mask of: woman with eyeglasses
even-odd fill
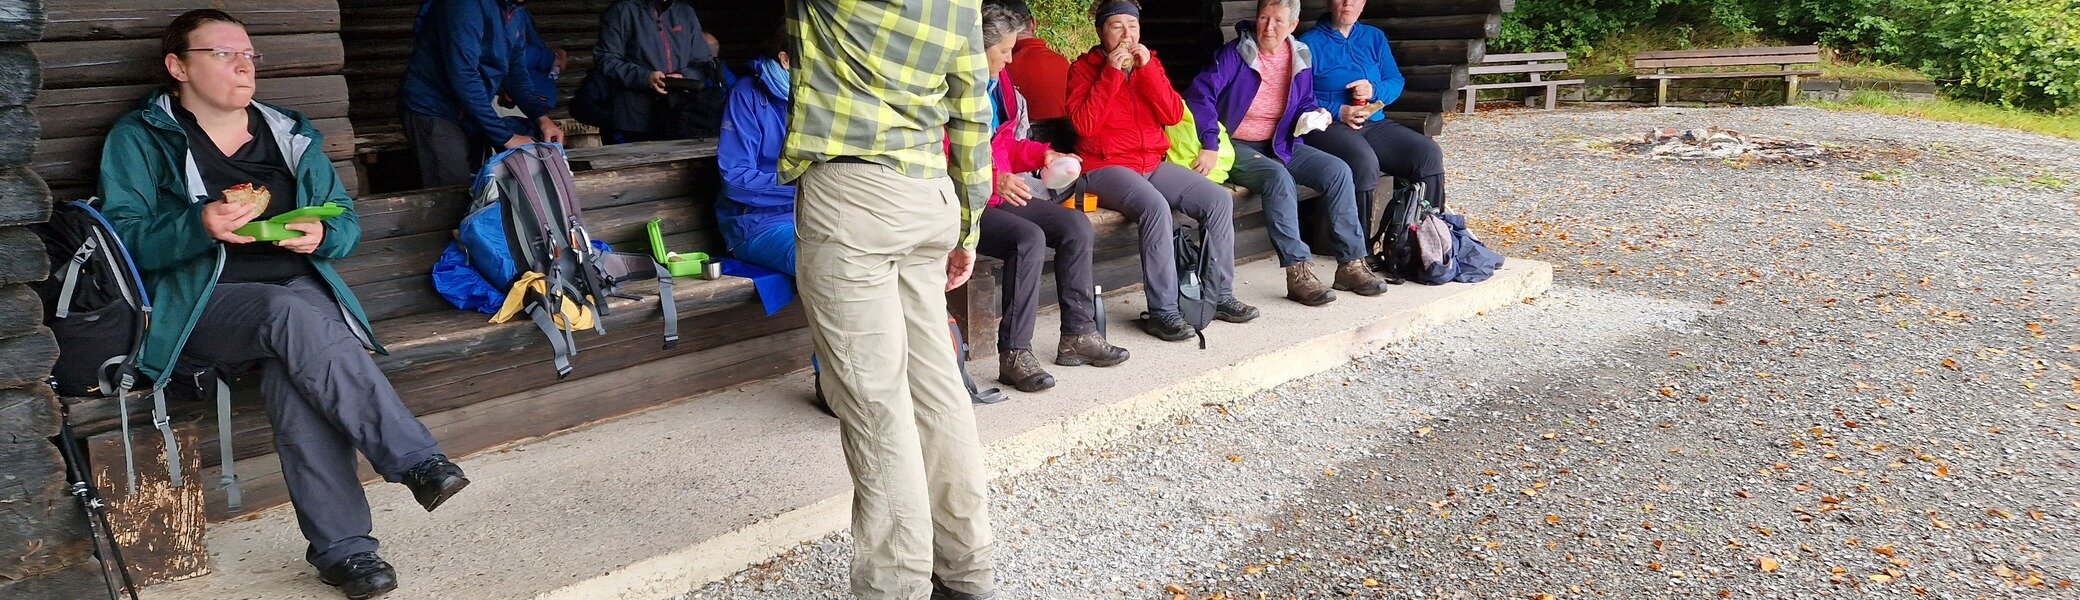
[[[353,252],[361,232],[353,207],[322,148],[321,133],[297,112],[253,100],[259,54],[238,18],[205,8],[176,17],[161,41],[166,85],[115,124],[104,142],[100,181],[101,209],[133,254],[155,306],[137,362],[142,375],[156,383],[166,383],[176,364],[211,366],[226,376],[257,369],[285,482],[308,546],[306,559],[319,570],[319,579],[358,600],[395,589],[395,571],[377,555],[370,511],[357,471],[357,451],[388,481],[405,484],[430,512],[469,483],[400,398],[366,351],[378,349],[358,302],[331,264]],[[286,225],[297,237],[262,242],[236,231],[250,222],[330,202],[345,208],[344,214],[315,223]]]

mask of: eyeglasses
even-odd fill
[[[237,58],[243,58],[256,66],[263,60],[264,55],[252,51],[235,49],[223,47],[213,47],[211,48],[189,48],[184,52],[206,52],[217,61],[225,63],[232,63]]]

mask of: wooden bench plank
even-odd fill
[[[710,158],[716,156],[717,140],[712,138],[702,139],[641,142],[589,148],[571,149],[567,151],[571,168],[575,171],[609,169],[701,158]]]
[[[1565,71],[1571,67],[1566,63],[1530,63],[1526,64],[1482,66],[1472,66],[1467,69],[1469,75],[1527,74],[1532,73],[1543,73]]]
[[[1660,51],[1648,51],[1637,54],[1634,59],[1665,59],[1711,57],[1726,57],[1801,54],[1817,54],[1821,50],[1815,45],[1758,47]]]
[[[1671,59],[1639,59],[1634,61],[1634,69],[1646,69],[1704,67],[1750,66],[1771,65],[1818,64],[1822,58],[1816,54],[1784,54],[1782,55],[1763,55],[1736,57],[1681,58]]]
[[[1724,78],[1775,77],[1784,77],[1797,76],[1804,77],[1821,75],[1825,72],[1818,70],[1802,70],[1800,71],[1765,71],[1731,72],[1681,73],[1651,74],[1640,74],[1635,78],[1650,80],[1705,79]]]
[[[1555,80],[1514,82],[1487,84],[1470,84],[1461,89],[1469,90],[1490,89],[1505,89],[1531,87],[1551,87],[1561,85],[1573,85],[1585,83],[1585,79],[1573,79],[1571,80]]]
[[[1480,64],[1492,64],[1518,62],[1568,61],[1569,57],[1568,52],[1536,52],[1532,53],[1488,54],[1483,57]]]
[[[545,344],[542,333],[523,317],[501,324],[489,323],[486,315],[473,311],[450,310],[385,321],[374,325],[378,335],[399,340],[385,346],[390,353],[377,359],[386,371],[401,371],[480,351]],[[757,296],[751,280],[739,277],[725,276],[716,280],[675,278],[673,295],[681,319],[752,301]],[[640,296],[641,300],[614,298],[609,301],[604,323],[608,331],[644,327],[662,328],[662,315],[658,305],[655,280],[628,284],[623,292]],[[590,332],[579,332],[580,337],[595,336]]]

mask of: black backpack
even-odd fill
[[[29,227],[41,239],[50,258],[51,273],[45,281],[29,284],[44,302],[44,321],[61,348],[52,373],[53,387],[63,396],[108,396],[136,381],[129,371],[148,325],[151,305],[140,275],[112,227],[88,201],[74,201],[56,205],[48,222]]]
[[[1195,330],[1201,350],[1207,346],[1203,330],[1214,320],[1218,301],[1208,284],[1213,272],[1213,267],[1207,259],[1203,229],[1195,224],[1190,225],[1179,223],[1173,231],[1179,290],[1178,297],[1179,309],[1185,321]]]
[[[1382,274],[1389,283],[1398,284],[1418,275],[1422,269],[1421,255],[1414,229],[1426,215],[1438,212],[1439,208],[1431,205],[1426,196],[1425,184],[1419,181],[1402,182],[1398,179],[1388,203],[1380,218],[1379,226],[1373,230],[1368,240],[1369,254],[1366,259],[1369,268]]]

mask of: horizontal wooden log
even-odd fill
[[[1468,84],[1468,67],[1464,65],[1429,65],[1427,66],[1403,66],[1401,70],[1404,77],[1404,90],[1419,91],[1447,91],[1456,90]]]
[[[1452,15],[1387,17],[1362,19],[1363,23],[1380,28],[1390,40],[1488,39],[1500,34],[1501,15],[1496,13],[1473,13]]]
[[[1516,2],[1512,0],[1378,0],[1367,3],[1362,17],[1412,17],[1454,15],[1481,13],[1499,14],[1513,12]],[[1302,14],[1310,17],[1325,13],[1328,7],[1328,0],[1302,0]]]
[[[0,226],[16,225],[47,221],[50,214],[52,202],[49,189],[40,177],[26,167],[0,167]]]
[[[17,283],[15,284],[0,285],[0,336],[13,336],[25,334],[43,325],[43,306],[41,298],[26,284]]]
[[[1464,65],[1478,62],[1485,53],[1485,39],[1425,40],[1390,40],[1389,45],[1398,63],[1413,65]]]
[[[39,238],[24,227],[0,227],[0,284],[31,282],[43,280],[49,273],[49,259]]]
[[[42,76],[39,61],[26,44],[0,44],[0,106],[17,106],[29,104],[34,99],[41,84]]]
[[[185,12],[204,6],[191,0],[131,0],[120,2],[101,0],[44,0],[44,7],[49,19],[43,39],[49,41],[104,39],[158,39],[173,19]],[[338,3],[333,0],[214,0],[209,7],[223,10],[242,20],[248,33],[252,35],[327,32],[338,32],[341,24]]]
[[[1409,90],[1404,92],[1392,103],[1388,104],[1385,110],[1392,112],[1452,112],[1456,107],[1457,94],[1449,91],[1417,91]]]
[[[33,0],[0,0],[0,42],[23,42],[34,41],[42,37],[47,26],[46,9],[47,1]]]
[[[38,385],[49,376],[58,356],[58,345],[49,330],[39,328],[28,333],[0,340],[0,388],[7,388]]]
[[[43,88],[59,89],[159,82],[165,73],[158,40],[153,39],[41,42],[29,45],[43,61]],[[262,77],[334,74],[344,65],[345,58],[338,35],[333,33],[252,36],[255,49],[265,55],[258,72]]]
[[[99,161],[103,139],[101,135],[43,140],[37,148],[34,169],[54,189],[90,189],[97,185]],[[351,125],[347,118],[330,118],[312,122],[323,138],[323,151],[333,160],[351,159],[354,139]]]
[[[44,442],[59,432],[58,400],[50,388],[37,385],[0,390],[0,444],[26,444]]]
[[[45,132],[55,138],[104,135],[116,119],[140,106],[140,101],[159,87],[154,84],[129,85],[43,91],[31,106]],[[302,113],[313,121],[346,117],[348,113],[348,88],[345,78],[337,75],[266,78],[256,82],[255,99]]]
[[[571,168],[575,171],[624,168],[624,167],[716,157],[718,140],[712,138],[633,143],[569,150],[568,155]]]
[[[26,107],[20,106],[0,108],[0,167],[10,167],[28,164],[36,154],[40,129],[34,117]]]
[[[1444,120],[1440,113],[1417,113],[1387,112],[1387,117],[1402,125],[1431,137],[1435,137],[1441,132]]]
[[[89,558],[80,558],[75,562],[68,562],[52,571],[39,573],[25,580],[9,580],[5,583],[0,583],[0,598],[47,599],[73,599],[106,597],[107,589],[95,562]],[[85,525],[76,515],[77,509],[66,508],[67,512],[50,517],[56,522],[74,524],[77,531],[71,533],[85,541]],[[37,540],[38,544],[50,543],[50,540]],[[0,547],[5,547],[6,540],[0,540]],[[85,542],[81,542],[80,548],[86,548]]]

